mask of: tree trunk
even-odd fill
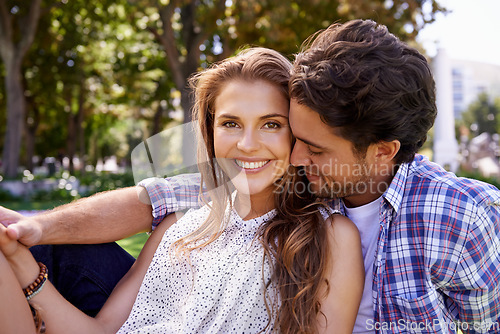
[[[187,51],[186,56],[181,56],[182,53],[177,48],[175,33],[172,27],[171,22],[176,6],[181,4],[176,1],[171,1],[168,5],[159,9],[160,16],[163,27],[163,33],[160,35],[155,29],[150,29],[164,49],[167,56],[167,66],[171,70],[176,88],[181,92],[181,106],[183,110],[184,119],[184,123],[189,123],[192,119],[191,114],[194,101],[190,90],[187,86],[188,77],[196,71],[199,65],[200,59],[200,51],[199,47],[205,37],[202,31],[195,28],[195,21],[196,1],[188,2],[181,6],[181,20],[182,24],[181,39]],[[193,155],[195,144],[191,137],[189,138],[184,138],[182,152],[184,162],[191,161]]]
[[[25,121],[26,105],[24,94],[24,87],[22,79],[22,63],[23,59],[33,42],[40,16],[41,10],[41,0],[30,0],[29,11],[26,17],[16,18],[20,21],[15,20],[8,7],[6,1],[0,0],[0,55],[4,63],[6,72],[5,82],[7,99],[7,130],[5,135],[4,148],[2,162],[2,169],[7,177],[16,177],[19,163],[23,125]],[[19,22],[20,37],[19,41],[15,44],[15,24]]]
[[[85,140],[83,124],[85,113],[84,107],[85,89],[85,83],[83,79],[80,82],[80,93],[78,103],[78,112],[76,120],[77,139],[79,143],[79,151],[80,171],[82,175],[85,173],[86,162],[85,149]]]
[[[7,95],[7,126],[4,144],[4,148],[2,161],[3,161],[2,167],[4,172],[7,177],[12,178],[16,177],[20,157],[21,141],[25,117],[26,104],[24,96],[24,88],[22,83],[21,68],[21,59],[17,58],[8,63],[5,63],[6,71],[5,83]]]
[[[182,152],[183,164],[185,168],[190,168],[193,160],[193,156],[196,156],[196,140],[193,140],[193,134],[189,135],[186,131],[183,135],[184,137],[182,141]],[[192,121],[192,108],[194,103],[193,99],[193,95],[189,93],[189,89],[186,87],[183,92],[181,90],[181,105],[184,111],[184,122],[186,125]]]
[[[74,115],[71,110],[68,116],[68,130],[66,146],[66,154],[69,161],[68,171],[72,176],[74,173],[74,164],[73,160],[75,156],[77,144],[77,138],[76,127],[77,115]]]
[[[158,105],[154,115],[153,118],[152,130],[151,131],[150,136],[153,136],[159,133],[162,129],[161,124],[162,126],[162,118],[164,109],[161,104],[162,103],[158,103]]]
[[[35,147],[36,133],[38,129],[40,122],[40,111],[37,106],[34,97],[30,95],[31,96],[26,96],[26,111],[27,115],[25,124],[26,148],[26,169],[30,170],[33,174],[34,170],[33,160],[35,153]],[[23,76],[23,83],[24,87],[27,87],[27,83],[25,75]]]
[[[35,140],[36,132],[36,128],[30,125],[27,125],[26,128],[26,169],[32,172],[33,174],[34,170],[34,166],[33,162],[34,152]]]

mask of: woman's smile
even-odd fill
[[[238,159],[235,159],[236,164],[244,171],[247,173],[250,172],[257,172],[261,170],[265,167],[269,166],[269,162],[272,160],[251,161],[247,161]]]

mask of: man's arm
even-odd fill
[[[99,243],[113,241],[141,232],[151,230],[152,218],[152,210],[146,190],[142,187],[130,187],[122,189],[100,193],[56,208],[52,210],[30,217],[25,217],[13,211],[0,207],[0,220],[2,224],[8,226],[8,234],[11,238],[16,239],[28,246],[39,244],[88,243]]]
[[[484,207],[480,207],[474,221],[470,226],[464,246],[454,274],[446,288],[450,297],[454,300],[459,314],[459,320],[469,327],[461,331],[465,333],[498,333],[500,327],[500,210],[496,204],[489,204]]]
[[[170,213],[193,207],[199,207],[198,195],[200,186],[200,179],[199,174],[185,174],[166,179],[153,178],[142,181],[138,186],[100,193],[31,217],[25,217],[18,213],[0,206],[0,223],[9,227],[7,233],[11,238],[19,241],[28,246],[39,244],[96,243],[115,241],[140,232],[150,231]]]

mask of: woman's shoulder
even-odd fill
[[[325,222],[328,230],[335,241],[336,246],[340,244],[346,245],[350,248],[360,246],[361,244],[359,231],[355,224],[347,217],[343,215],[339,212],[335,212],[327,218]]]
[[[349,218],[344,215],[338,210],[336,210],[326,205],[322,205],[318,207],[318,209],[325,222],[327,230],[333,234],[335,238],[341,238],[341,240],[348,237],[350,241],[355,241],[360,238],[358,230],[356,226]]]
[[[341,214],[333,214],[327,220],[327,225],[330,250],[330,260],[328,263],[328,272],[327,277],[329,284],[329,289],[328,294],[322,303],[322,312],[326,315],[327,323],[320,323],[321,332],[332,332],[335,325],[335,332],[351,332],[354,324],[361,299],[364,283],[364,274],[363,260],[359,232],[354,223],[348,218]]]

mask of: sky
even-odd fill
[[[427,25],[418,35],[417,39],[424,47],[430,57],[434,57],[438,46],[444,48],[450,58],[477,61],[500,65],[500,0],[438,0],[439,3],[451,11],[448,15],[438,15],[435,22]]]

